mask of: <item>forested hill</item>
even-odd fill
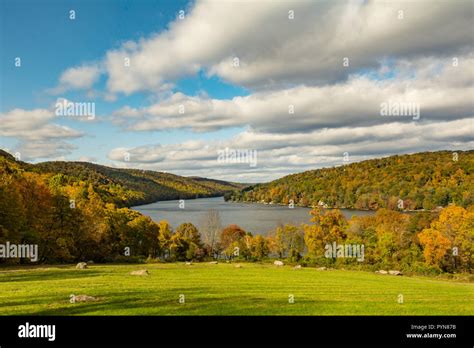
[[[225,196],[227,200],[283,204],[290,204],[292,199],[295,204],[306,206],[325,205],[329,207],[365,209],[374,209],[383,208],[408,210],[423,209],[431,210],[439,206],[446,206],[452,203],[465,207],[474,203],[474,150],[450,152],[446,151],[420,153],[409,155],[400,155],[354,163],[337,167],[314,170],[287,176],[269,183],[253,185]]]
[[[227,192],[245,187],[241,184],[196,177],[183,177],[167,173],[132,169],[113,168],[86,162],[69,162],[57,161],[34,164],[18,161],[11,155],[4,151],[0,150],[0,161],[4,160],[0,165],[0,170],[11,170],[16,169],[48,176],[50,185],[62,186],[80,186],[87,187],[90,183],[105,202],[113,203],[119,206],[130,206],[149,203],[159,200],[180,199],[221,196]]]

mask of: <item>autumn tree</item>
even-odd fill
[[[427,265],[436,267],[440,269],[441,263],[447,253],[449,248],[451,247],[451,243],[449,239],[443,235],[443,233],[437,230],[429,228],[431,229],[426,229],[418,235],[419,240],[423,247],[423,253]]]
[[[247,249],[247,245],[244,240],[246,233],[242,228],[235,224],[233,224],[224,228],[221,233],[220,238],[220,247],[224,252],[227,257],[232,258],[241,256],[245,256]]]
[[[219,213],[215,210],[209,210],[203,218],[201,225],[201,230],[204,240],[207,245],[209,249],[209,255],[214,256],[218,252],[219,252],[217,244],[220,238],[220,234],[222,230],[222,227]]]
[[[286,224],[277,228],[275,232],[275,243],[276,251],[280,258],[286,257],[292,261],[298,261],[301,257],[304,250],[304,241],[302,228],[290,224]]]
[[[439,215],[439,218],[431,223],[430,228],[425,229],[417,235],[423,248],[423,254],[428,265],[445,270],[456,267],[465,270],[472,269],[474,252],[474,212],[458,206],[452,205],[442,210]]]
[[[200,234],[197,228],[191,223],[184,223],[177,227],[176,231],[171,238],[171,249],[173,253],[173,257],[177,260],[187,260],[200,259],[203,255],[202,243],[200,238]]]
[[[339,243],[345,240],[346,236],[347,221],[342,213],[337,209],[325,211],[321,209],[315,209],[310,212],[312,225],[304,225],[304,241],[308,251],[309,257],[314,260],[320,258],[324,255],[326,245],[334,243],[334,242]]]
[[[167,220],[163,220],[159,222],[159,232],[158,237],[161,253],[162,251],[162,257],[166,258],[170,256],[171,252],[171,238],[173,233],[172,229],[170,225]]]
[[[270,250],[269,247],[267,239],[260,235],[257,235],[251,239],[252,241],[250,248],[250,253],[252,258],[256,260],[261,260],[264,258],[268,256]]]

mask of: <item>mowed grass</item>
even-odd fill
[[[294,269],[290,266],[278,267],[268,264],[242,264],[242,268],[236,268],[234,264],[225,263],[214,265],[206,263],[189,265],[177,263],[171,264],[123,265],[92,265],[88,270],[76,270],[74,266],[55,266],[31,268],[0,268],[0,315],[474,315],[474,284],[437,280],[421,277],[379,275],[367,272],[336,270],[319,271],[314,268]],[[84,294],[97,297],[99,301],[83,303],[70,303],[70,294],[79,295]],[[150,274],[146,277],[132,276],[129,272],[147,268]],[[184,295],[185,304],[179,303],[179,295]],[[289,303],[289,295],[294,295],[294,303]],[[403,303],[398,303],[399,294],[403,295]]]

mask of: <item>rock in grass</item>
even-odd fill
[[[242,268],[242,265],[241,264],[237,264],[236,263],[235,268]]]
[[[147,270],[145,269],[141,270],[133,271],[129,274],[131,275],[142,276],[148,276],[149,274]]]
[[[87,269],[88,267],[87,263],[85,262],[81,262],[76,265],[76,269]]]
[[[388,274],[388,272],[384,270],[378,270],[380,271],[376,271],[375,273],[382,274]]]
[[[192,262],[186,262],[185,265],[192,265]]]
[[[320,268],[316,268],[316,270],[321,271],[327,270],[327,268],[325,267],[318,267]]]
[[[212,261],[208,263],[212,264],[218,264],[218,262],[216,261]]]
[[[297,265],[293,267],[295,268],[293,269],[301,269],[301,265]]]
[[[390,270],[387,272],[391,275],[399,275],[401,276],[402,274],[403,273],[397,270]]]
[[[74,297],[75,302],[90,302],[97,301],[97,298],[93,297],[94,296],[82,295],[78,295]]]
[[[277,266],[282,266],[285,264],[281,261],[277,260],[278,261],[274,261],[274,265]]]

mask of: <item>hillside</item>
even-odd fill
[[[105,202],[114,203],[120,206],[130,206],[149,203],[160,200],[181,199],[220,196],[230,191],[242,188],[246,185],[197,177],[189,178],[166,173],[133,169],[113,168],[86,162],[66,162],[60,161],[31,164],[19,161],[15,163],[24,171],[55,176],[61,185],[67,184],[69,185],[81,182],[92,184],[99,193]],[[0,150],[0,156],[10,161],[14,161],[14,157],[4,151]]]
[[[429,210],[452,203],[465,207],[474,203],[474,151],[457,151],[457,159],[452,152],[440,151],[388,157],[364,161],[337,167],[314,170],[287,176],[269,183],[254,185],[226,195],[226,200],[260,202],[282,204],[289,204],[292,199],[295,204],[306,206],[325,204],[329,207],[365,209],[374,209],[383,208],[408,210],[423,209]]]
[[[158,259],[162,261],[185,261],[212,259],[218,252],[229,256],[237,246],[240,260],[262,260],[273,255],[288,261],[328,267],[349,267],[351,260],[328,258],[324,250],[332,242],[365,245],[364,265],[351,265],[371,270],[388,269],[425,273],[472,271],[473,266],[474,242],[474,205],[467,203],[472,202],[472,153],[460,153],[459,160],[453,165],[447,161],[448,152],[386,158],[358,163],[341,168],[326,169],[289,176],[268,184],[258,185],[233,194],[242,198],[254,197],[275,202],[278,194],[284,199],[296,199],[300,194],[315,201],[350,197],[347,187],[357,187],[353,193],[355,205],[373,201],[397,205],[395,190],[404,190],[403,201],[411,210],[413,192],[419,194],[424,205],[445,204],[449,206],[437,212],[409,214],[380,208],[375,215],[361,216],[347,220],[339,210],[314,209],[308,218],[313,224],[294,225],[285,223],[268,236],[248,235],[235,224],[222,229],[209,218],[210,226],[199,229],[184,218],[175,231],[161,216],[156,222],[136,211],[122,206],[153,199],[178,198],[217,194],[237,185],[200,178],[184,178],[166,173],[112,168],[82,162],[49,162],[35,165],[13,160],[8,156],[0,156],[0,243],[33,244],[38,246],[38,252],[28,258],[0,258],[0,263],[10,264],[36,262],[45,263],[64,263],[88,260],[96,262],[140,262],[146,259]],[[216,244],[209,236],[209,230],[220,235]],[[289,187],[292,191],[287,195],[281,195]]]
[[[15,161],[15,160],[14,156],[7,152],[1,149],[0,150],[0,157],[3,157],[11,161]]]
[[[229,190],[242,187],[241,185],[200,178],[187,178],[159,172],[112,168],[84,162],[48,162],[37,164],[31,164],[19,161],[3,151],[0,154],[0,245],[7,242],[15,244],[30,243],[38,246],[38,253],[32,258],[0,258],[0,264],[5,263],[9,264],[35,262],[47,263],[70,262],[81,260],[91,260],[99,262],[133,260],[149,257],[165,257],[165,252],[173,248],[175,257],[182,258],[186,255],[198,258],[204,257],[204,250],[199,235],[195,227],[184,224],[179,232],[172,235],[172,231],[167,222],[154,223],[150,218],[126,207],[137,204],[151,202],[158,200],[203,197],[221,195]],[[125,255],[125,250],[131,250],[129,254]]]

